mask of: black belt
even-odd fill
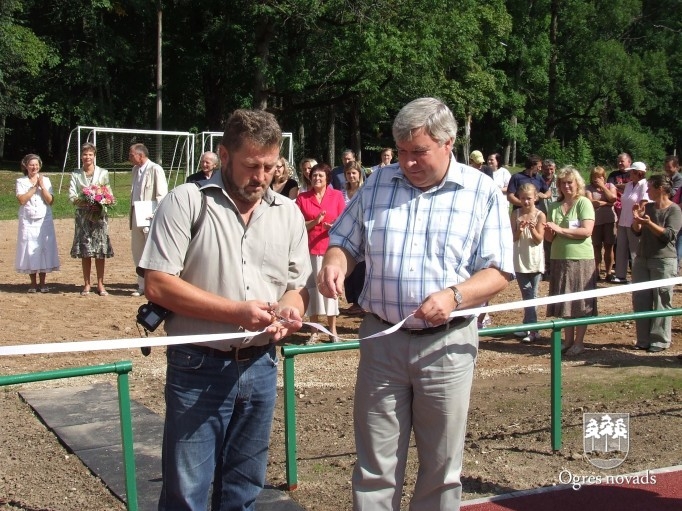
[[[257,358],[268,352],[271,348],[271,344],[255,346],[251,346],[243,348],[235,347],[229,351],[218,350],[207,346],[192,344],[191,347],[204,354],[211,357],[242,362]]]
[[[438,326],[420,329],[401,328],[399,329],[412,335],[431,335],[449,330],[458,327],[467,321],[467,317],[461,316],[455,318],[444,324]],[[375,318],[382,323],[388,325],[393,326],[393,324],[386,321],[377,315],[372,313]]]

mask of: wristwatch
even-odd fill
[[[449,286],[448,289],[452,290],[456,304],[455,310],[456,309],[462,304],[463,300],[463,298],[457,287],[453,285],[454,286]]]

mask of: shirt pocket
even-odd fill
[[[289,247],[284,244],[271,241],[266,241],[264,249],[263,259],[261,267],[261,273],[265,280],[280,286],[285,286],[288,280],[289,252]]]

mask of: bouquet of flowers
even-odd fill
[[[107,212],[107,208],[116,204],[116,200],[108,186],[102,185],[92,184],[88,186],[84,186],[79,196],[80,203],[88,207],[89,211],[88,217],[93,221],[100,219]]]

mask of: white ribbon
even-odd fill
[[[241,346],[248,345],[248,341],[265,330],[255,332],[246,332],[158,337],[148,337],[89,341],[82,341],[36,344],[26,344],[0,347],[0,356],[77,352],[124,349],[196,343],[207,343],[217,341],[234,340],[233,346]],[[682,284],[682,277],[671,278],[626,285],[622,285],[561,295],[504,303],[469,309],[453,311],[449,317],[476,316],[485,313],[519,309],[581,299],[596,298]],[[361,339],[344,339],[344,341],[355,340],[364,340],[388,335],[398,330],[412,315],[383,331]],[[303,324],[332,336],[331,332],[318,323],[305,322]]]

